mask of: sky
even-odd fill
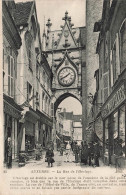
[[[64,17],[66,11],[68,11],[68,15],[71,16],[72,22],[73,24],[74,22],[74,27],[78,27],[85,26],[85,0],[35,0],[36,4],[38,20],[40,24],[41,33],[43,33],[44,23],[44,19],[45,17],[45,22],[46,24],[49,17],[51,20],[52,25],[51,30],[59,30],[60,28],[60,24],[61,26],[64,22],[62,19],[62,17]],[[15,0],[15,2],[22,2],[31,1],[33,0]]]
[[[64,17],[66,11],[68,11],[68,15],[71,16],[72,22],[73,24],[74,22],[74,27],[78,27],[85,26],[85,0],[35,0],[36,4],[37,13],[38,19],[40,25],[41,35],[43,34],[44,24],[44,19],[46,24],[49,17],[51,20],[52,25],[51,30],[57,30],[61,29],[60,26],[64,24],[64,21],[62,19],[62,17]],[[76,114],[81,114],[82,112],[82,107],[79,101],[74,98],[70,97],[68,98],[67,98],[58,106],[64,108],[66,108],[66,111],[70,112],[73,111],[75,115]],[[30,1],[32,0],[15,0],[15,2],[23,2]]]
[[[58,108],[62,108],[62,112],[64,107],[65,108],[66,108],[67,113],[68,112],[72,112],[72,110],[74,114],[79,115],[77,114],[82,114],[82,106],[80,102],[76,99],[72,97],[69,97],[67,98],[63,101],[62,101],[58,107]]]

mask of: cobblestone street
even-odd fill
[[[69,157],[69,162],[66,162],[66,157],[65,152],[63,156],[60,155],[60,152],[56,151],[54,153],[54,158],[55,162],[53,163],[53,167],[72,167],[70,166],[78,168],[77,167],[91,168],[95,168],[91,166],[90,167],[87,165],[85,165],[79,162],[77,163],[75,163],[75,157],[72,152]],[[26,167],[29,168],[33,168],[31,167],[40,168],[48,168],[48,165],[46,161],[45,163],[45,151],[44,151],[41,159],[39,160],[35,160],[35,158],[34,157],[27,161],[26,162],[25,169]],[[13,166],[11,167],[15,168],[18,168],[18,162],[13,162]],[[103,165],[103,163],[100,159],[100,167],[104,166]],[[20,167],[21,170],[24,167]]]

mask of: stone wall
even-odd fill
[[[91,94],[92,92],[93,96],[96,90],[96,83],[94,77],[95,70],[97,70],[99,66],[98,59],[96,52],[96,48],[98,39],[99,32],[93,32],[95,22],[99,21],[100,20],[102,16],[103,0],[86,0],[86,36],[86,59],[87,83],[87,97],[90,92]],[[91,106],[88,100],[87,102],[87,116],[88,116]]]

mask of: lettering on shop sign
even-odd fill
[[[116,109],[125,99],[125,88],[124,83],[116,92],[109,101],[109,102],[104,105],[106,106],[103,106],[102,111],[102,116],[103,118],[107,116],[112,112],[115,110],[113,109]]]
[[[12,116],[16,118],[18,118],[22,115],[12,107],[6,103],[4,101],[4,112],[5,112]]]

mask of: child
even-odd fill
[[[53,162],[55,162],[53,158],[54,156],[54,155],[53,151],[51,147],[49,147],[46,153],[47,163],[48,161],[48,166],[49,168],[51,163],[51,168],[53,166]]]

